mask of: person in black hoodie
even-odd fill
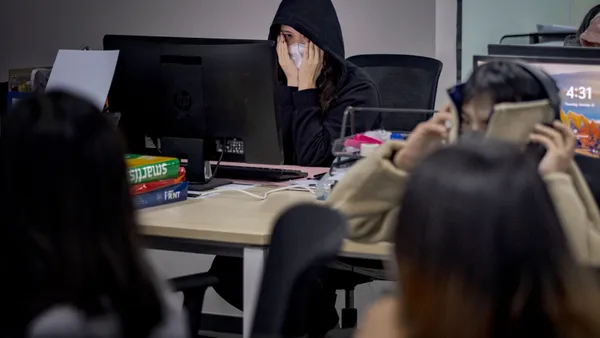
[[[331,148],[334,139],[340,135],[344,110],[349,106],[360,107],[379,107],[379,96],[377,87],[364,71],[345,60],[344,44],[340,24],[334,7],[330,0],[282,0],[270,30],[269,39],[277,42],[280,84],[276,99],[278,118],[283,137],[285,163],[306,166],[330,166],[333,160]],[[309,302],[310,316],[305,330],[310,337],[321,337],[339,322],[335,307],[336,295],[328,277],[315,283],[316,290]],[[243,310],[243,261],[238,258],[217,256],[209,270],[218,277],[220,283],[213,288],[225,300],[238,309]],[[357,133],[374,129],[380,126],[380,116],[375,114],[355,115],[355,125]]]
[[[379,97],[377,87],[364,71],[345,60],[344,42],[340,25],[335,9],[330,0],[283,0],[279,7],[270,30],[269,39],[277,42],[277,53],[280,70],[279,74],[280,84],[277,95],[277,107],[283,138],[285,164],[295,164],[303,166],[329,166],[333,160],[331,148],[334,139],[340,135],[344,110],[349,106],[360,107],[379,107]],[[375,129],[380,122],[379,116],[368,114],[360,114],[355,117],[356,128],[358,132]]]

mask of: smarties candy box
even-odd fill
[[[156,181],[131,185],[130,189],[132,195],[137,195],[146,193],[150,192],[177,184],[185,181],[186,172],[184,167],[180,167],[179,172],[177,178],[171,179],[167,179]]]
[[[178,177],[180,163],[177,158],[150,156],[128,154],[126,157],[126,162],[128,167],[129,181],[133,185],[167,179],[173,179]]]

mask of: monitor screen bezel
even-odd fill
[[[488,62],[494,60],[517,61],[521,61],[527,63],[535,63],[560,64],[575,65],[579,64],[584,65],[596,65],[600,66],[600,59],[575,58],[553,57],[536,57],[520,56],[498,55],[474,55],[473,60],[473,69],[477,68],[480,61]]]
[[[506,56],[533,57],[556,58],[594,59],[600,59],[600,49],[596,48],[587,48],[579,46],[554,46],[534,44],[523,45],[507,44],[489,44],[487,48],[487,54],[491,56]]]

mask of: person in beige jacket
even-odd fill
[[[464,85],[457,86],[453,92],[453,103],[416,128],[406,142],[392,141],[384,144],[379,151],[357,163],[335,187],[328,201],[330,205],[346,214],[350,223],[350,238],[355,241],[371,243],[390,240],[402,200],[406,180],[415,164],[431,153],[445,144],[455,142],[469,134],[478,133],[485,137],[505,140],[523,145],[525,149],[540,157],[539,170],[546,183],[572,250],[580,262],[600,267],[600,212],[587,184],[574,160],[577,140],[570,128],[561,123],[555,107],[559,90],[552,79],[540,70],[534,75],[529,67],[509,61],[492,61],[477,68]],[[533,150],[536,145],[545,147],[545,153]],[[553,83],[554,89],[548,91],[548,82]],[[542,75],[546,85],[540,82]]]

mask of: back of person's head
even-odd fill
[[[494,60],[476,67],[464,85],[463,94],[464,96],[463,103],[467,103],[475,99],[481,98],[485,98],[489,100],[491,104],[495,104],[513,102],[522,102],[547,99],[548,95],[541,83],[530,73],[519,64],[512,61]],[[540,68],[539,73],[546,75]],[[554,81],[548,75],[549,81]],[[555,84],[557,93],[559,87]]]
[[[11,276],[7,282],[10,286],[6,291],[17,295],[13,304],[4,303],[12,312],[18,325],[26,325],[28,321],[51,306],[62,303],[73,305],[90,317],[102,315],[109,311],[116,312],[122,325],[123,335],[129,337],[144,337],[161,318],[160,300],[137,243],[137,231],[134,210],[130,196],[122,143],[119,136],[105,116],[88,102],[66,93],[54,92],[19,102],[3,121],[0,142],[0,182],[1,252]]]
[[[400,211],[395,238],[403,321],[414,338],[465,337],[600,337],[600,298],[596,283],[573,259],[550,197],[533,161],[517,148],[499,141],[486,140],[473,143],[467,141],[441,150],[426,159],[414,169],[407,183]]]

